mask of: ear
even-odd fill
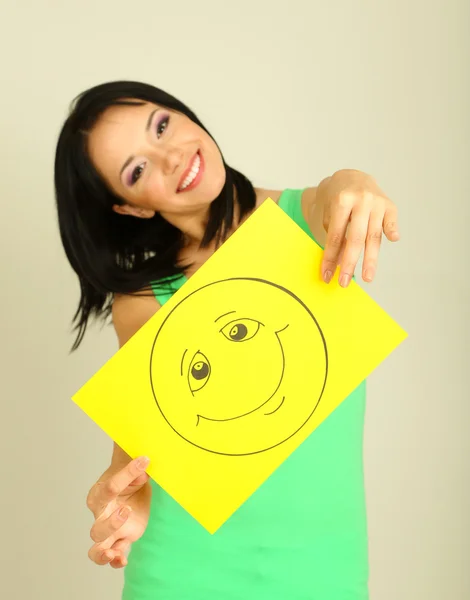
[[[137,218],[150,219],[155,215],[155,211],[149,209],[145,209],[128,205],[128,204],[121,205],[113,204],[113,210],[117,213],[121,215],[128,216],[132,216]]]

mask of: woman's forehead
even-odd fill
[[[107,108],[94,125],[88,137],[88,147],[92,160],[102,162],[101,157],[105,156],[114,160],[122,154],[123,149],[130,149],[141,141],[145,134],[145,128],[148,117],[157,107],[149,102],[141,105],[130,106],[126,105],[115,105]]]
[[[143,102],[138,104],[125,104],[113,105],[107,108],[97,120],[96,127],[100,126],[121,125],[135,122],[143,118],[156,108],[162,108],[155,104],[147,102]]]

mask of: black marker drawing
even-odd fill
[[[230,456],[245,456],[267,451],[284,443],[301,430],[313,415],[322,397],[328,377],[328,359],[327,344],[319,324],[305,303],[289,290],[275,283],[263,279],[239,277],[210,283],[189,294],[175,306],[162,323],[153,341],[150,358],[150,381],[154,398],[162,416],[175,433],[192,445],[209,452]]]

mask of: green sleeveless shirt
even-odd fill
[[[363,431],[365,404],[365,381],[325,420],[214,535],[210,535],[174,500],[153,481],[150,519],[143,537],[133,544],[126,571],[122,600],[368,600],[368,547],[363,472]],[[304,230],[312,237],[301,210],[301,190],[284,190],[278,205]],[[169,291],[162,292],[155,288],[156,296],[161,305],[172,295]],[[182,276],[175,288],[182,286],[186,279]]]

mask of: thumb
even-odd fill
[[[149,480],[149,475],[145,472],[141,474],[129,484],[128,488],[135,491],[136,488],[141,487]]]

